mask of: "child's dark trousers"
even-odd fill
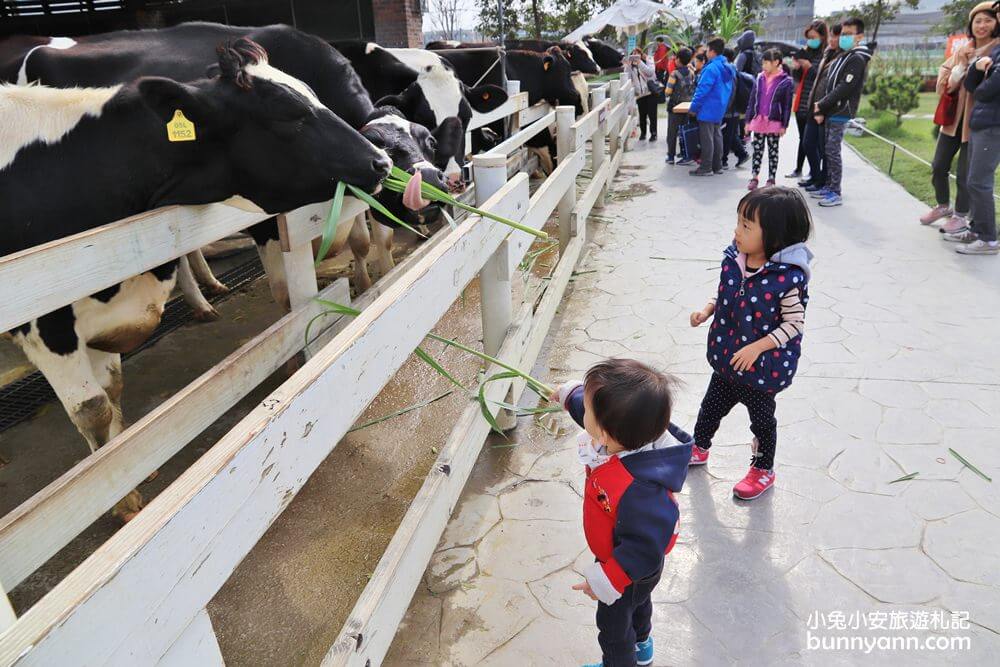
[[[775,394],[762,391],[725,379],[717,373],[713,373],[699,412],[694,432],[695,444],[703,449],[710,449],[712,440],[722,420],[738,402],[747,407],[751,423],[750,429],[758,441],[759,447],[752,466],[766,470],[772,469],[776,444],[777,431]]]
[[[649,637],[652,627],[652,611],[651,594],[660,580],[662,569],[653,575],[642,580],[634,582],[625,589],[621,597],[614,604],[609,605],[599,602],[596,617],[599,632],[598,639],[602,652],[603,667],[631,667],[636,665],[636,643],[644,641]]]

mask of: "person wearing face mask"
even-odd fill
[[[828,29],[824,20],[815,20],[805,29],[806,48],[800,50],[793,55],[792,63],[793,77],[796,82],[796,89],[792,107],[798,129],[799,136],[796,166],[792,172],[786,175],[787,178],[801,178],[806,155],[804,138],[806,125],[810,117],[808,102],[813,89],[828,37]]]
[[[857,17],[851,17],[843,22],[839,43],[842,53],[831,63],[825,89],[814,103],[813,112],[817,123],[826,125],[825,151],[826,169],[826,184],[824,189],[812,195],[820,198],[819,205],[825,207],[840,206],[842,202],[841,184],[842,178],[842,144],[847,123],[854,117],[857,111],[869,62],[871,58],[871,51],[860,43],[864,38],[864,21]]]
[[[945,220],[939,231],[953,235],[968,229],[969,198],[966,182],[968,170],[968,152],[970,133],[969,121],[972,113],[974,97],[962,86],[970,68],[970,61],[988,55],[998,43],[998,20],[992,1],[979,3],[971,9],[966,34],[971,40],[952,54],[941,66],[938,74],[936,90],[941,99],[934,121],[940,126],[932,168],[932,181],[936,197],[936,206],[920,218],[921,224],[930,225],[939,220]],[[956,173],[957,189],[954,208],[950,207],[950,169],[957,153],[958,157]]]
[[[839,24],[830,25],[826,49],[816,71],[814,84],[807,100],[803,100],[808,116],[803,138],[804,150],[810,169],[809,178],[799,181],[798,185],[811,195],[815,192],[825,188],[826,176],[824,160],[825,144],[825,127],[817,123],[813,112],[815,101],[821,97],[820,92],[826,89],[826,84],[831,65],[840,54],[839,39],[843,27]]]

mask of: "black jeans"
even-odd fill
[[[956,172],[957,182],[957,190],[954,209],[957,213],[965,215],[969,213],[969,201],[966,180],[968,173],[968,143],[961,143],[961,136],[962,128],[958,127],[955,136],[950,136],[943,133],[939,133],[932,165],[932,183],[935,190],[936,200],[939,205],[947,206],[950,202],[950,178],[949,174],[954,157],[958,153],[958,160]]]
[[[639,114],[639,122],[640,136],[645,137],[647,133],[647,124],[649,128],[649,134],[653,137],[657,137],[657,118],[658,104],[654,95],[650,94],[636,100]]]
[[[806,157],[804,140],[805,136],[805,129],[808,119],[807,115],[801,114],[795,114],[795,118],[798,130],[798,147],[795,171],[801,173]]]
[[[722,163],[726,165],[730,151],[740,161],[745,160],[748,156],[741,131],[741,119],[738,117],[725,118],[725,125],[723,128],[723,152]]]
[[[825,185],[826,177],[824,157],[825,153],[825,125],[820,125],[816,123],[814,118],[810,116],[805,127],[803,140],[805,155],[810,167],[810,181],[814,184]]]
[[[596,621],[599,632],[598,639],[602,652],[603,667],[631,667],[636,665],[636,643],[647,640],[652,630],[652,611],[651,594],[660,580],[662,569],[651,576],[639,581],[634,582],[625,589],[621,597],[613,604],[608,606],[599,601],[596,616]]]
[[[747,408],[751,423],[750,429],[758,441],[759,446],[753,465],[759,469],[772,470],[776,445],[777,432],[775,395],[724,378],[714,372],[702,402],[694,431],[695,444],[703,449],[709,449],[722,420],[736,404],[741,403]]]

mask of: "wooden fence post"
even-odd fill
[[[574,144],[571,128],[575,119],[575,109],[571,106],[557,106],[556,111],[557,139],[557,152],[560,165],[577,148]],[[577,195],[575,186],[568,188],[558,205],[559,235],[560,254],[564,253],[575,231],[572,225],[572,214]]]
[[[591,138],[591,162],[592,176],[596,177],[601,166],[606,158],[606,149],[605,140],[608,130],[607,116],[609,111],[605,110],[599,113],[599,123]],[[594,204],[594,208],[600,209],[604,207],[608,193],[608,184],[613,175],[609,173]],[[592,91],[592,108],[595,108],[606,100],[607,88],[601,87]]]
[[[511,277],[509,269],[509,243],[504,240],[479,272],[480,283],[483,344],[485,353],[494,356],[500,352],[512,322],[513,311]],[[507,182],[507,155],[473,155],[473,165],[476,200],[476,206],[481,206]],[[511,411],[501,410],[497,415],[497,423],[504,431],[516,427],[516,418]]]
[[[13,625],[17,621],[17,617],[11,604],[2,587],[0,587],[0,635],[9,627]]]
[[[289,251],[283,251],[281,257],[287,285],[289,305],[291,311],[307,306],[319,292],[314,263],[313,249],[310,241],[291,248]],[[286,364],[286,372],[290,374],[298,370],[300,366],[298,358],[294,357]],[[314,346],[308,346],[302,350],[302,357],[306,360],[310,358],[315,351]],[[278,225],[279,229],[287,229],[289,222],[284,214],[279,216]]]

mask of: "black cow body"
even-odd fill
[[[622,59],[624,58],[624,53],[615,46],[605,41],[591,37],[586,37],[583,41],[590,50],[596,63],[602,68],[607,69],[621,68]]]
[[[170,78],[144,77],[133,83],[102,88],[60,90],[37,86],[0,86],[0,105],[5,121],[0,134],[0,255],[5,255],[158,207],[175,204],[206,204],[237,196],[252,197],[270,210],[281,211],[330,197],[335,181],[346,181],[372,192],[389,171],[390,159],[337,116],[287,84],[266,78],[252,67],[266,54],[249,40],[238,40],[217,57],[219,76],[182,83]],[[11,331],[24,353],[47,377],[70,417],[93,450],[124,429],[120,403],[122,388],[120,355],[141,343],[156,328],[175,279],[176,261],[78,301]],[[194,126],[184,141],[171,141],[167,127],[179,110]],[[342,151],[344,159],[330,159]]]
[[[600,74],[601,68],[595,60],[587,45],[583,42],[574,43],[570,42],[533,39],[509,39],[504,42],[504,48],[508,50],[523,50],[541,53],[547,52],[553,46],[559,47],[564,54],[574,71],[578,71],[584,74]],[[500,46],[491,42],[459,42],[448,40],[431,41],[424,47],[429,50],[475,49]]]

